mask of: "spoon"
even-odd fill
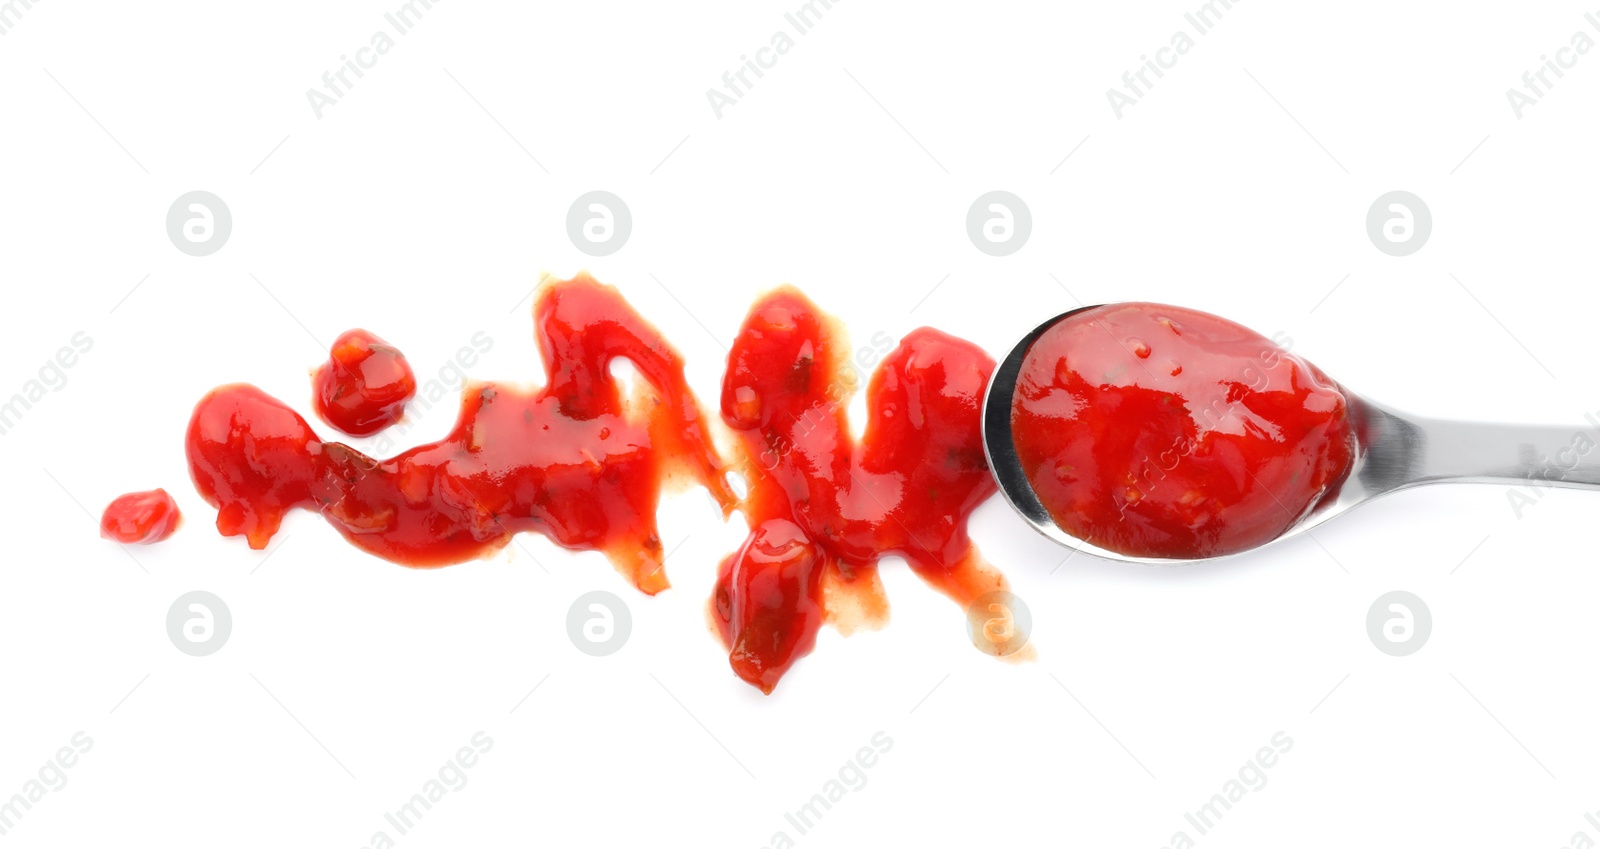
[[[1431,419],[1407,414],[1363,398],[1341,386],[1358,446],[1353,466],[1335,494],[1267,544],[1296,536],[1377,497],[1428,483],[1517,483],[1570,488],[1600,488],[1600,424],[1587,431],[1571,427],[1492,424]],[[983,439],[989,465],[1006,500],[1034,529],[1059,544],[1108,560],[1146,564],[1179,565],[1234,556],[1256,547],[1213,557],[1161,558],[1130,556],[1102,548],[1072,536],[1056,524],[1038,498],[1018,458],[1011,428],[1012,402],[1025,357],[1035,341],[1062,320],[1098,306],[1084,306],[1051,318],[1023,337],[996,367],[985,396],[982,418]]]

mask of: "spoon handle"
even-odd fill
[[[1450,481],[1526,483],[1537,486],[1548,485],[1579,488],[1600,487],[1600,420],[1587,427],[1511,425],[1409,418],[1390,418],[1400,430],[1411,429],[1411,433],[1394,433],[1393,449],[1409,448],[1406,469],[1390,468],[1400,485]]]

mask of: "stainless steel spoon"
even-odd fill
[[[1293,537],[1374,498],[1418,485],[1457,482],[1515,484],[1600,489],[1600,422],[1592,428],[1490,424],[1429,419],[1403,413],[1363,398],[1343,388],[1359,448],[1353,468],[1336,495],[1271,542]],[[1055,523],[1038,499],[1018,460],[1011,432],[1012,401],[1024,358],[1034,342],[1059,321],[1096,306],[1086,306],[1058,315],[1024,336],[997,366],[985,396],[982,423],[986,456],[1000,489],[1013,508],[1039,532],[1062,545],[1109,560],[1151,564],[1180,565],[1218,558],[1166,559],[1130,556],[1103,549],[1069,535]]]

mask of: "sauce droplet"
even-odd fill
[[[314,376],[314,408],[323,421],[345,433],[360,436],[370,435],[400,420],[406,404],[416,392],[417,384],[408,362],[400,351],[368,331],[356,329],[341,334],[332,346],[329,359],[318,368]]]
[[[101,521],[101,536],[125,544],[152,544],[166,539],[174,533],[181,523],[181,514],[174,500],[165,490],[159,489],[125,494],[113,500],[103,513]]]

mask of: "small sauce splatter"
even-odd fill
[[[165,490],[159,489],[125,494],[112,501],[104,510],[101,521],[101,536],[124,544],[150,544],[162,541],[171,536],[181,524],[181,514],[174,500]]]

